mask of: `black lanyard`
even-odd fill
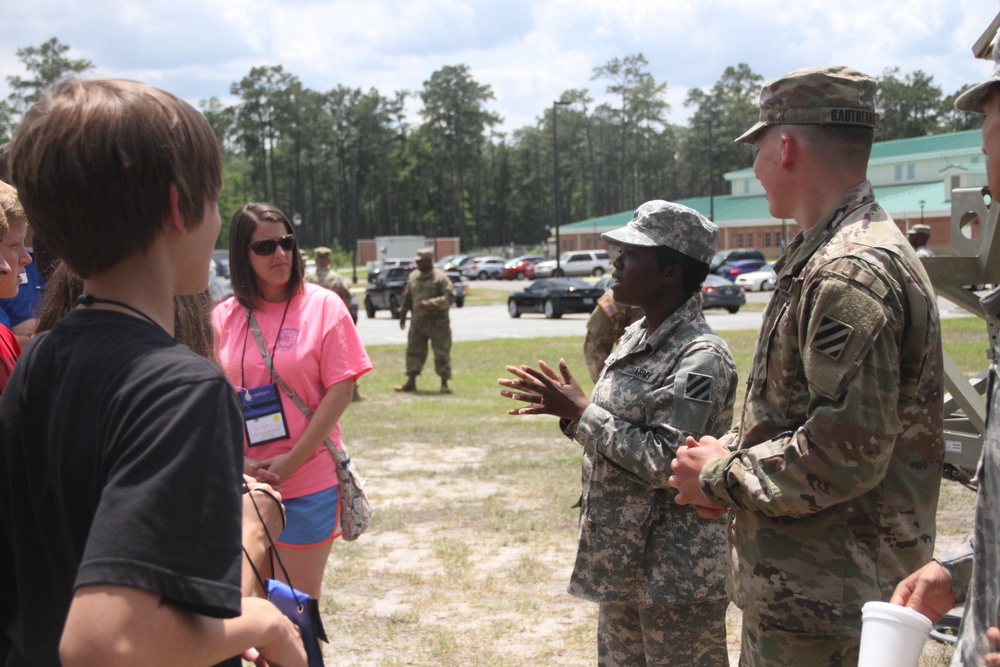
[[[85,306],[90,306],[96,303],[112,305],[131,311],[140,316],[158,328],[162,330],[161,325],[148,315],[142,311],[128,304],[118,301],[109,299],[99,298],[89,294],[80,294],[77,299],[78,304]]]

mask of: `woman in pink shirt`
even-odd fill
[[[275,543],[293,586],[319,599],[324,570],[333,539],[339,535],[337,477],[334,459],[323,441],[328,436],[337,448],[342,448],[339,419],[352,400],[354,383],[372,367],[344,302],[336,293],[303,281],[303,265],[290,222],[277,207],[264,203],[249,203],[236,212],[230,227],[230,269],[234,296],[217,305],[212,316],[219,362],[240,396],[245,415],[245,473],[267,483],[280,486],[287,512],[287,526]],[[314,414],[310,420],[280,386],[283,381]],[[272,360],[274,374],[267,368],[262,348]],[[282,574],[265,572],[264,577]]]

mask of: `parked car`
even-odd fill
[[[464,255],[454,255],[449,261],[442,264],[440,268],[444,271],[460,271],[461,264],[472,260],[474,256],[462,254]]]
[[[463,307],[467,291],[467,286],[464,277],[460,273],[453,271],[448,271],[446,273],[454,285],[456,297],[455,300],[455,306],[459,308]]]
[[[734,314],[746,303],[746,296],[743,288],[734,284],[722,277],[714,274],[708,274],[701,288],[703,310],[714,308],[723,308]]]
[[[368,281],[372,283],[376,282],[379,276],[390,269],[395,268],[401,268],[410,271],[416,268],[416,264],[413,259],[403,258],[389,258],[384,260],[381,268],[377,268],[369,272],[368,277]]]
[[[737,248],[733,249],[721,250],[715,253],[710,262],[709,269],[711,273],[716,273],[719,266],[724,263],[742,260],[757,259],[763,262],[764,257],[761,251],[749,248]]]
[[[769,291],[775,288],[777,276],[772,264],[765,264],[758,269],[759,270],[742,273],[736,276],[735,284],[741,286],[748,291]]]
[[[600,289],[602,293],[607,291],[615,282],[612,275],[608,274],[595,282],[594,287]]]
[[[434,266],[442,270],[445,270],[445,266],[453,260],[457,258],[461,258],[465,255],[457,255],[453,254],[444,256],[438,259],[434,262]]]
[[[766,264],[765,260],[751,259],[739,260],[724,263],[718,267],[715,273],[732,282],[741,274],[753,271],[756,271]]]
[[[462,264],[459,271],[466,277],[473,280],[476,279],[483,280],[493,278],[499,278],[501,270],[507,261],[505,258],[493,256],[478,256],[473,258],[470,262]]]
[[[500,272],[500,277],[505,279],[514,280],[521,280],[525,278],[527,274],[527,270],[529,266],[544,260],[544,256],[538,255],[525,255],[509,260],[502,268]]]
[[[228,279],[230,278],[229,265],[229,250],[213,250],[212,256],[216,263],[217,274],[219,277]]]
[[[524,290],[512,293],[508,299],[508,312],[512,318],[519,318],[522,313],[543,313],[547,319],[558,319],[565,313],[590,313],[604,291],[579,278],[564,278],[544,278],[535,281]]]
[[[530,277],[541,278],[548,277],[602,275],[613,270],[611,261],[606,250],[565,251],[559,258],[558,269],[556,260],[545,260],[534,265],[534,270]]]
[[[221,274],[221,262],[214,256],[209,265],[209,286],[213,299],[217,303],[234,294],[231,284],[230,278],[226,277]]]
[[[366,313],[369,318],[374,318],[378,310],[389,310],[392,318],[398,318],[403,299],[403,292],[409,275],[412,269],[404,267],[394,267],[381,272],[366,289],[364,298]]]

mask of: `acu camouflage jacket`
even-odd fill
[[[701,520],[690,507],[674,504],[675,491],[668,485],[674,453],[687,436],[722,435],[731,425],[736,387],[736,369],[728,347],[705,322],[693,297],[665,320],[655,332],[647,332],[644,318],[630,326],[609,358],[580,421],[566,425],[566,433],[584,446],[582,504],[578,553],[568,592],[595,601],[649,604],[680,604],[724,598],[725,550],[724,520]]]
[[[1000,396],[998,362],[1000,358],[1000,342],[994,341],[992,362],[989,373],[988,412],[986,435],[977,473],[978,487],[973,537],[957,552],[940,561],[951,577],[953,590],[958,601],[965,601],[965,608],[956,647],[951,665],[984,665],[984,655],[992,649],[985,635],[987,628],[1000,625],[1000,422]],[[995,320],[1000,320],[1000,288],[983,299],[983,309]]]

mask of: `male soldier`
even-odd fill
[[[613,296],[613,290],[609,288],[598,301],[587,322],[587,331],[584,343],[584,356],[592,381],[596,382],[612,349],[627,327],[643,315],[640,309],[618,303]]]
[[[906,579],[897,588],[890,601],[915,609],[935,621],[957,603],[964,600],[965,606],[951,665],[1000,665],[1000,653],[996,652],[1000,637],[997,627],[1000,616],[1000,477],[1000,429],[996,417],[1000,412],[1000,391],[996,390],[1000,345],[994,340],[990,377],[985,442],[977,474],[979,484],[973,537],[948,557],[932,561]],[[985,114],[983,126],[983,152],[986,156],[987,175],[990,192],[1000,193],[1000,50],[994,46],[994,71],[989,79],[961,95],[954,104],[959,110]],[[983,298],[983,310],[994,317],[1000,316],[1000,289]]]
[[[451,377],[450,355],[451,337],[449,310],[455,300],[454,286],[447,275],[433,266],[433,251],[429,247],[417,251],[415,258],[417,268],[410,273],[405,289],[404,300],[399,312],[400,329],[405,329],[408,311],[413,311],[413,321],[409,332],[406,356],[406,372],[409,378],[405,384],[395,387],[396,391],[411,392],[416,390],[416,378],[421,372],[427,357],[428,341],[433,347],[436,373],[441,377],[440,393],[452,393],[447,383]]]
[[[352,298],[347,280],[331,267],[331,249],[324,246],[319,246],[314,249],[314,256],[317,268],[306,272],[304,278],[306,282],[316,284],[334,292],[340,296],[346,307],[350,310]],[[359,391],[359,382],[355,382],[353,393],[353,402],[358,402],[364,400]],[[356,310],[351,312],[356,315]]]
[[[931,229],[929,225],[922,224],[912,225],[912,227],[907,233],[907,238],[909,242],[914,249],[917,257],[930,257],[934,256],[933,251],[927,246],[931,233]]]
[[[338,294],[343,300],[346,306],[350,307],[351,295],[348,283],[337,271],[331,268],[331,249],[322,245],[314,249],[316,269],[307,272],[304,277],[305,281],[322,286]]]
[[[730,570],[728,583],[731,599],[744,611],[741,666],[855,666],[858,659],[861,607],[866,601],[887,599],[898,581],[931,558],[942,463],[942,359],[939,321],[933,291],[923,267],[891,218],[875,201],[865,174],[878,117],[874,109],[876,81],[861,72],[841,66],[801,68],[766,84],[760,94],[760,121],[736,141],[756,145],[755,174],[763,185],[773,218],[793,218],[801,228],[775,266],[779,283],[767,307],[753,360],[740,425],[720,440],[688,438],[673,463],[678,502],[695,504],[703,517],[729,510]]]

